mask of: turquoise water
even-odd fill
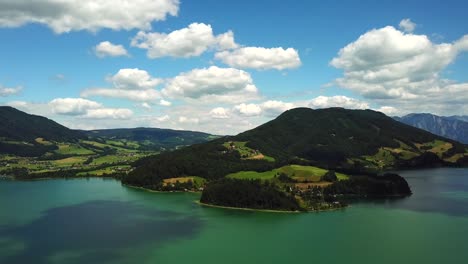
[[[185,193],[152,193],[122,186],[118,181],[97,179],[54,180],[23,182],[0,180],[0,263],[199,263],[289,263],[293,261],[304,263],[465,263],[468,257],[468,169],[438,169],[400,172],[412,186],[414,195],[406,199],[357,203],[346,209],[332,212],[291,214],[252,212],[203,207],[194,203],[200,195]]]

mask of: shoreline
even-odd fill
[[[333,208],[317,210],[293,211],[282,210],[264,209],[245,208],[237,207],[233,207],[209,204],[200,202],[198,199],[193,202],[201,206],[207,207],[224,209],[231,210],[236,210],[257,212],[274,213],[292,213],[296,214],[301,213],[313,213],[334,211],[344,209],[350,205],[343,207],[337,208]],[[130,188],[152,193],[170,194],[171,193],[184,193],[201,194],[201,191],[159,191],[137,186],[130,185],[122,183],[120,185]],[[60,179],[69,179],[67,178],[58,178],[50,177],[46,178],[26,179],[17,179],[12,176],[7,176],[1,175],[0,179],[10,179],[16,181],[38,181]],[[82,178],[80,177],[75,177],[71,179]],[[99,177],[89,177],[92,178],[103,178]]]
[[[344,207],[315,210],[295,211],[278,210],[268,209],[255,209],[251,208],[233,207],[217,205],[215,205],[199,202],[201,201],[193,201],[197,204],[208,207],[224,209],[233,210],[250,211],[257,212],[278,213],[292,213],[296,214],[303,213],[312,213],[327,212],[340,210],[351,206],[348,205]]]
[[[199,191],[160,191],[146,188],[132,185],[126,184],[125,184],[121,182],[122,186],[128,187],[130,188],[137,189],[149,192],[156,193],[194,193],[201,194],[201,192]]]
[[[71,177],[46,177],[34,178],[30,178],[18,179],[17,177],[13,176],[6,176],[6,178],[9,178],[15,181],[35,181],[54,180],[70,180],[83,179],[87,179],[94,178],[92,179],[115,180],[120,181],[119,179],[111,177],[92,176],[86,177],[79,176]]]
[[[250,211],[257,212],[277,213],[293,213],[298,214],[296,213],[310,212],[308,211],[289,211],[283,210],[263,209],[244,208],[240,207],[231,207],[227,206],[215,205],[204,203],[201,202],[196,200],[195,203],[202,206],[216,208],[232,210]]]

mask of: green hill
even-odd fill
[[[287,160],[293,157],[309,161],[328,167],[347,167],[354,160],[363,162],[370,166],[373,161],[377,167],[399,167],[407,163],[406,161],[426,153],[432,153],[443,159],[452,157],[461,153],[465,153],[465,146],[453,140],[447,139],[396,121],[382,113],[370,110],[349,110],[341,108],[334,108],[313,110],[308,108],[299,108],[287,111],[274,120],[249,131],[240,134],[233,140],[240,141],[247,141],[250,148],[259,149],[263,153],[281,160]]]
[[[0,106],[0,138],[16,141],[34,142],[38,138],[42,138],[49,141],[75,141],[78,139],[87,137],[83,133],[75,130],[72,130],[61,125],[50,119],[40,116],[28,114],[8,106]]]
[[[270,171],[289,164],[307,165],[351,174],[374,173],[385,169],[412,168],[437,165],[454,165],[466,159],[466,146],[462,144],[398,122],[379,112],[368,110],[351,110],[336,108],[314,110],[307,108],[298,108],[287,111],[275,119],[256,128],[232,137],[223,137],[210,142],[196,145],[142,160],[137,168],[124,179],[125,183],[157,189],[163,179],[178,177],[186,175],[199,176],[210,180],[222,178],[229,174],[244,171],[255,171],[259,172]]]
[[[10,107],[0,107],[0,174],[8,175],[23,179],[61,177],[92,176],[106,176],[119,177],[133,169],[132,164],[138,159],[156,154],[160,152],[175,149],[195,143],[204,142],[215,137],[205,133],[152,128],[118,129],[83,131],[69,129],[51,120],[44,117],[28,114]]]
[[[72,130],[44,117],[25,113],[14,108],[6,106],[0,106],[0,153],[5,153],[23,156],[40,156],[47,152],[56,150],[58,147],[53,144],[44,144],[44,142],[56,141],[59,142],[74,142],[87,137],[81,132]]]

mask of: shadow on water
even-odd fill
[[[196,217],[183,215],[168,211],[162,211],[137,205],[131,202],[111,201],[92,201],[76,205],[54,208],[45,212],[43,216],[33,222],[20,226],[6,226],[0,227],[0,237],[18,241],[24,244],[23,250],[0,261],[2,263],[49,263],[50,258],[65,253],[71,253],[65,262],[69,263],[116,263],[121,261],[125,250],[137,249],[149,244],[156,249],[166,243],[178,239],[188,239],[197,235],[202,227],[202,221]]]

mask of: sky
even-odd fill
[[[32,114],[43,115],[71,128],[84,129],[155,127],[201,131],[217,134],[235,134],[255,127],[274,118],[286,110],[297,107],[323,108],[328,107],[343,107],[353,109],[373,109],[391,116],[425,112],[441,115],[468,115],[468,3],[464,1],[302,1],[253,0],[247,1],[179,0],[0,0],[0,105],[9,105]]]

